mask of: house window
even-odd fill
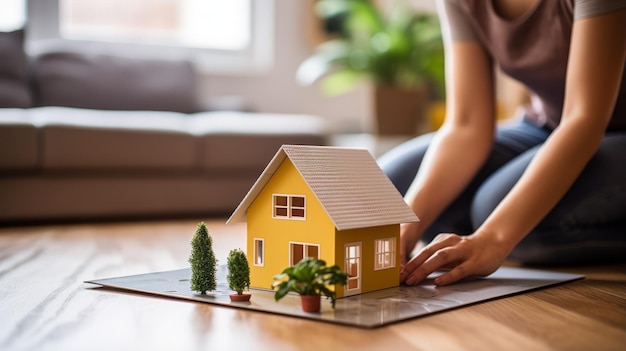
[[[375,249],[375,261],[374,270],[380,270],[392,268],[396,267],[396,242],[395,238],[387,238],[383,239],[379,239],[374,241]]]
[[[88,42],[90,47],[99,51],[165,59],[188,59],[194,62],[201,71],[212,73],[253,73],[266,71],[271,68],[273,57],[273,0],[67,0],[29,0],[26,9],[28,40],[34,42],[40,39],[57,39]],[[25,3],[27,0],[6,0],[12,3]]]
[[[262,239],[254,239],[254,266],[264,266],[264,240]]]
[[[273,218],[288,219],[299,219],[303,220],[306,216],[306,197],[299,195],[273,195]]]
[[[304,258],[309,257],[315,259],[319,259],[319,252],[320,250],[319,245],[315,244],[290,242],[290,260],[289,264],[293,266],[294,265]]]

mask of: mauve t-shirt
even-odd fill
[[[552,129],[558,125],[563,107],[566,73],[572,28],[574,20],[626,9],[626,0],[541,0],[530,10],[519,18],[511,20],[501,17],[494,8],[493,0],[440,0],[438,6],[443,20],[449,22],[450,34],[453,41],[476,41],[480,43],[504,72],[526,86],[531,94],[531,105],[526,107],[526,115],[540,126]],[[618,99],[609,125],[608,130],[626,130],[626,72],[622,77]]]

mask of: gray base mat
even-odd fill
[[[436,287],[430,278],[419,286],[409,287],[404,286],[338,299],[334,311],[331,307],[330,301],[322,300],[322,309],[320,313],[306,313],[301,310],[299,295],[289,295],[278,302],[274,302],[274,293],[270,291],[251,289],[252,299],[248,302],[231,302],[228,295],[233,293],[226,282],[226,267],[221,265],[218,269],[218,289],[205,295],[198,294],[190,290],[190,269],[186,269],[113,278],[85,281],[107,288],[113,288],[175,298],[298,317],[365,328],[373,328],[463,306],[583,278],[581,275],[507,267],[503,267],[488,277],[467,279],[459,283],[444,287]]]

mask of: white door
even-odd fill
[[[344,289],[344,296],[348,296],[362,293],[361,292],[361,259],[361,242],[357,243],[349,243],[345,245],[345,270],[348,274],[348,281]]]

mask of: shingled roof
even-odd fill
[[[287,157],[291,161],[329,216],[337,230],[344,230],[419,221],[417,217],[407,205],[401,195],[370,154],[366,149],[319,146],[291,145],[283,145],[276,154],[226,223],[244,222],[246,218],[246,211],[282,163]]]

